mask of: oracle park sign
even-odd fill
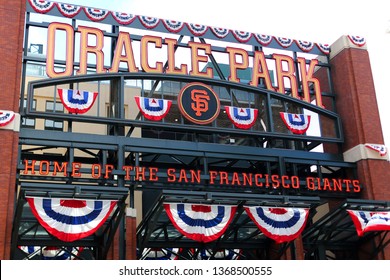
[[[87,65],[91,63],[89,54],[93,54],[95,58],[93,70],[97,73],[115,73],[119,71],[121,63],[125,66],[122,71],[133,73],[138,72],[196,76],[206,78],[211,78],[215,76],[214,69],[210,67],[201,70],[200,64],[209,62],[212,54],[212,44],[191,41],[179,44],[175,38],[146,35],[141,36],[136,52],[131,32],[119,31],[113,50],[114,55],[108,67],[104,65],[105,58],[104,43],[104,31],[94,27],[78,26],[76,31],[70,24],[53,22],[48,25],[47,44],[48,51],[46,61],[46,73],[51,78],[71,76],[74,72],[75,60],[74,53],[79,52],[79,58],[77,74],[87,74]],[[314,71],[318,63],[318,59],[311,59],[307,68],[307,60],[303,57],[297,57],[296,61],[298,65],[300,76],[301,95],[300,97],[294,59],[286,54],[273,53],[268,60],[263,51],[254,51],[252,55],[253,70],[250,78],[249,85],[257,87],[261,78],[267,90],[275,91],[281,94],[286,94],[286,78],[290,84],[291,96],[310,103],[314,100],[310,96],[309,84],[314,87],[316,105],[323,107],[320,84],[314,76]],[[228,81],[239,83],[238,71],[245,70],[249,67],[249,55],[246,49],[228,46],[219,51],[226,56],[228,62],[230,75],[228,77]],[[65,46],[65,61],[65,69],[61,71],[56,71],[54,62],[57,54],[58,45]],[[247,32],[231,31],[241,43],[247,42],[253,35]],[[206,27],[188,24],[186,25],[193,34],[199,36],[206,31]],[[158,21],[154,18],[138,17],[149,29],[157,25]],[[260,45],[268,45],[273,37],[256,34]],[[164,21],[169,31],[174,31],[169,24],[176,24],[177,32],[184,27],[184,23]],[[284,47],[291,46],[292,40],[277,37],[274,39]],[[188,57],[180,57],[175,50],[179,47],[189,49]],[[272,85],[269,68],[274,68],[277,82],[277,88]],[[298,41],[303,50],[308,50],[314,46],[309,43]],[[57,34],[61,31],[65,32],[65,43],[63,38],[59,39]],[[76,46],[75,38],[78,34],[80,39]],[[128,21],[136,19],[127,14]],[[166,58],[166,67],[161,59],[162,57]],[[179,60],[189,61],[189,63],[183,63]],[[229,31],[225,30],[226,34],[221,36],[227,36]],[[85,10],[93,13],[93,10]],[[121,14],[122,19],[126,16]]]
[[[44,57],[35,57],[26,52],[26,61],[43,63],[45,75],[51,79],[30,82],[26,103],[26,117],[48,117],[56,121],[71,123],[91,121],[98,124],[131,127],[126,135],[131,137],[134,128],[140,128],[142,139],[157,138],[152,135],[156,129],[163,140],[176,140],[177,144],[149,148],[151,153],[159,148],[158,154],[148,159],[148,148],[144,147],[138,151],[125,143],[122,156],[135,152],[134,159],[127,164],[122,160],[118,162],[96,162],[25,156],[20,169],[21,178],[40,180],[43,176],[55,181],[64,178],[87,181],[94,184],[121,178],[123,185],[150,187],[163,187],[242,191],[291,190],[295,193],[351,195],[360,193],[363,187],[354,174],[354,166],[346,163],[339,157],[315,150],[323,144],[336,145],[344,140],[339,115],[333,110],[334,94],[328,91],[331,81],[325,80],[327,91],[323,92],[321,78],[330,69],[327,60],[330,50],[329,45],[254,33],[117,12],[46,1],[29,0],[27,11],[32,13],[27,21],[31,33],[35,27],[46,37],[43,43]],[[54,87],[52,98],[63,105],[64,110],[48,112],[34,108],[34,101],[44,87]],[[197,146],[195,153],[192,144],[178,144],[179,133],[185,141],[225,145],[209,158]],[[131,80],[142,81],[141,89],[130,95],[126,92]],[[110,95],[106,114],[95,110],[103,101],[103,94]],[[160,155],[169,156],[176,145],[180,146],[174,161],[159,161]],[[361,37],[348,36],[352,43],[359,45],[366,43]],[[84,83],[100,83],[97,90],[83,88]],[[110,91],[103,93],[103,81],[112,82]],[[33,13],[49,18],[40,22],[33,20]],[[145,80],[153,84],[148,88],[144,87]],[[198,140],[199,135],[205,135],[206,141]],[[258,148],[254,154],[246,148]],[[171,132],[176,133],[174,137],[164,135]],[[179,155],[191,158],[189,163]],[[226,162],[219,166],[218,160]],[[206,149],[211,153],[211,146]]]
[[[382,135],[368,53],[364,38],[357,36],[342,36],[331,45],[212,26],[42,0],[27,0],[0,4],[0,13],[9,12],[8,28],[4,30],[9,43],[0,45],[1,50],[9,53],[9,58],[20,58],[21,68],[11,59],[4,60],[6,72],[0,82],[8,91],[0,103],[0,132],[4,137],[0,153],[5,162],[2,216],[5,224],[0,255],[14,259],[258,259],[333,259],[386,258],[390,252],[382,250],[388,243],[381,231],[388,230],[389,207],[387,181],[387,148],[382,143]]]

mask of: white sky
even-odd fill
[[[386,66],[390,64],[390,1],[386,0],[369,1],[365,0],[330,0],[326,1],[304,0],[241,0],[237,1],[221,0],[201,0],[193,1],[171,0],[63,0],[58,2],[73,4],[129,13],[136,15],[141,15],[232,29],[314,42],[331,44],[343,35],[353,35],[362,36],[366,38],[376,90],[377,100],[381,117],[382,128],[386,144],[390,149],[390,118],[389,99],[390,91],[388,82],[390,79],[390,72]]]

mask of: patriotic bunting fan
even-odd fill
[[[276,42],[284,49],[292,48],[294,50],[298,47],[305,52],[311,52],[316,45],[318,50],[325,54],[329,54],[330,48],[328,44],[323,44],[297,40],[286,38],[235,30],[230,30],[225,28],[213,27],[204,25],[167,20],[151,17],[104,10],[67,4],[57,3],[53,1],[41,0],[29,0],[28,2],[33,10],[38,13],[47,14],[56,6],[61,14],[69,18],[73,18],[77,15],[81,15],[81,18],[88,17],[91,21],[98,22],[104,21],[110,13],[114,20],[120,24],[128,26],[133,25],[137,28],[148,29],[152,30],[162,28],[160,22],[162,22],[167,31],[187,35],[188,32],[195,36],[202,36],[206,34],[214,39],[222,39],[230,35],[230,39],[234,38],[236,42],[243,43],[247,42],[252,39],[252,35],[261,46],[267,46],[272,42]],[[366,44],[366,40],[362,37],[348,35],[348,37],[354,45],[361,47]],[[210,28],[211,32],[207,32]]]
[[[204,243],[211,242],[217,239],[225,232],[236,212],[236,206],[208,205],[182,204],[174,203],[168,203],[163,205],[170,220],[177,230],[185,236],[193,240]]]
[[[97,92],[82,91],[70,89],[58,89],[58,93],[60,97],[62,103],[67,110],[71,113],[79,114],[83,114],[89,111],[93,105],[95,101],[98,94]]]
[[[7,125],[11,123],[15,117],[15,113],[11,111],[0,111],[0,127],[6,126]]]
[[[160,19],[154,17],[140,16],[138,17],[140,21],[144,27],[149,29],[153,29],[159,25]]]
[[[241,249],[225,249],[219,250],[215,252],[211,251],[211,252],[205,249],[201,249],[198,255],[198,259],[201,260],[208,260],[212,259],[221,260],[237,260],[239,257]]]
[[[309,128],[311,117],[310,115],[298,114],[292,113],[288,113],[280,112],[280,115],[283,121],[287,127],[292,133],[297,134],[304,134],[307,130]]]
[[[78,256],[84,249],[84,247],[68,247],[64,248],[47,246],[42,248],[38,246],[19,246],[19,249],[26,253],[30,255],[41,255],[43,260],[71,260],[75,259],[75,256]]]
[[[143,260],[176,260],[179,258],[178,253],[182,251],[182,249],[180,248],[160,248],[156,249],[152,248],[145,248],[140,259]]]
[[[105,10],[100,9],[96,9],[87,7],[84,7],[84,11],[86,15],[90,20],[98,22],[103,20],[108,16],[109,12]]]
[[[153,98],[149,98],[136,96],[135,99],[138,107],[142,114],[145,118],[150,120],[157,121],[162,120],[168,113],[170,109],[172,102],[171,100],[159,99]]]
[[[365,144],[366,147],[379,153],[380,156],[385,156],[387,153],[387,149],[385,145],[375,144]]]
[[[75,16],[81,11],[81,7],[80,6],[65,4],[61,3],[57,3],[57,7],[61,14],[65,16],[66,17],[71,18]]]
[[[258,111],[257,109],[249,108],[242,108],[229,106],[225,106],[226,112],[229,118],[235,126],[235,127],[243,129],[248,129],[252,127],[255,123],[257,118]]]
[[[116,201],[81,200],[67,200],[55,198],[49,198],[27,197],[28,202],[34,215],[42,226],[51,234],[61,240],[67,242],[78,240],[91,235],[97,231],[102,224],[106,221],[116,204]]]
[[[266,236],[274,240],[278,243],[287,242],[291,241],[295,239],[300,235],[304,228],[308,217],[309,209],[299,208],[280,208],[258,207],[245,207],[245,210],[248,215],[263,233]]]
[[[374,231],[390,231],[390,212],[379,212],[363,211],[347,210],[347,211],[351,217],[356,229],[358,236],[363,236],[365,232]]]

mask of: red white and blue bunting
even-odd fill
[[[291,46],[294,41],[294,40],[287,38],[280,37],[276,37],[276,41],[284,48],[287,48]]]
[[[387,149],[385,145],[377,144],[365,144],[365,148],[366,147],[379,153],[379,155],[383,157],[384,156],[387,154]]]
[[[330,46],[331,45],[327,44],[316,43],[317,47],[319,48],[321,52],[325,54],[329,54],[330,52]]]
[[[64,247],[66,248],[47,246],[42,248],[38,246],[19,246],[20,251],[21,250],[32,257],[36,255],[40,255],[42,259],[47,260],[73,260],[77,256],[83,251],[84,247]]]
[[[210,251],[206,249],[201,249],[197,257],[199,261],[200,260],[211,260],[209,259],[218,260],[235,260],[239,259],[239,258],[241,251],[240,249],[224,249],[216,251],[217,252]]]
[[[221,39],[226,37],[229,33],[230,32],[229,29],[216,27],[210,27],[210,28],[215,36],[216,36]]]
[[[367,211],[351,210],[347,210],[355,226],[358,236],[363,236],[365,232],[374,231],[390,231],[390,212],[377,212]]]
[[[171,32],[176,33],[181,31],[185,25],[183,22],[170,20],[163,20],[163,23],[166,28]]]
[[[201,36],[205,34],[208,29],[208,27],[204,25],[189,23],[187,23],[187,26],[189,30],[190,30],[193,35],[197,36]]]
[[[287,242],[291,241],[295,239],[300,235],[304,228],[306,224],[308,216],[309,209],[303,208],[281,208],[259,207],[244,207],[245,211],[252,220],[263,233],[266,236],[272,239],[278,243]]]
[[[359,47],[361,47],[365,45],[366,43],[366,41],[364,37],[358,36],[348,35],[348,37],[353,44]]]
[[[139,22],[145,29],[154,29],[163,26],[168,32],[177,33],[184,31],[182,34],[190,33],[195,36],[204,36],[209,28],[212,32],[207,33],[208,38],[213,39],[223,39],[228,37],[229,41],[243,43],[251,41],[253,36],[256,39],[251,42],[256,42],[263,46],[267,46],[274,42],[278,42],[272,46],[275,47],[279,44],[284,50],[291,47],[295,48],[298,47],[304,52],[312,52],[314,47],[318,47],[316,51],[318,54],[318,50],[325,55],[329,54],[330,50],[329,45],[325,44],[321,44],[268,35],[262,35],[243,31],[231,30],[223,28],[210,27],[205,25],[187,23],[171,20],[164,20],[153,17],[134,15],[128,13],[116,12],[99,9],[59,3],[42,0],[29,0],[29,4],[35,12],[44,14],[49,13],[56,7],[61,14],[69,18],[78,18],[83,19],[84,16],[77,17],[81,11],[91,20],[95,22],[99,22],[107,20],[117,22],[118,24],[128,26],[134,23],[139,29]],[[365,39],[358,36],[348,36],[351,41],[356,45],[360,47],[365,45]],[[232,36],[227,37],[230,33]]]
[[[15,117],[15,113],[11,111],[0,111],[0,127],[3,127],[9,124],[13,121]]]
[[[306,52],[308,52],[312,50],[314,46],[314,43],[306,41],[298,40],[296,40],[297,43],[300,48],[301,49]]]
[[[48,1],[42,0],[29,0],[30,5],[31,5],[36,12],[41,13],[43,14],[48,12],[55,6],[55,2]]]
[[[104,20],[108,15],[109,13],[107,10],[91,8],[85,7],[84,10],[87,17],[91,20],[97,22]]]
[[[182,248],[157,248],[159,249],[151,248],[145,248],[140,259],[141,260],[175,260],[179,259],[179,255],[178,255],[182,250]]]
[[[242,129],[248,129],[252,127],[255,123],[257,119],[258,109],[248,108],[244,108],[229,106],[225,106],[226,111],[227,115],[234,125],[236,127]]]
[[[288,113],[280,112],[280,115],[287,128],[293,133],[296,134],[303,134],[306,132],[310,125],[311,116],[309,115],[302,114]]]
[[[139,16],[139,19],[143,26],[147,28],[148,29],[153,29],[159,24],[160,20],[158,18],[152,17],[143,16]]]
[[[67,4],[59,3],[57,3],[57,7],[61,14],[65,16],[65,17],[72,18],[78,14],[81,10],[81,7],[79,6]]]
[[[233,35],[236,39],[237,40],[242,43],[246,43],[247,42],[251,39],[252,35],[253,34],[245,31],[240,31],[234,30],[232,31]]]
[[[145,118],[150,120],[157,121],[162,120],[168,113],[170,109],[172,102],[171,100],[159,99],[153,98],[149,98],[137,96],[135,97],[136,103],[140,111]]]
[[[116,205],[116,201],[96,200],[84,200],[32,197],[26,197],[27,200],[31,208],[32,212],[39,222],[41,226],[45,228],[50,234],[63,241],[70,242],[84,238],[93,234],[102,226],[109,216]]]
[[[163,205],[170,220],[178,231],[188,238],[198,242],[207,243],[216,240],[224,234],[235,214],[237,207],[235,206],[211,205],[201,205],[177,203],[167,203]]]
[[[71,113],[79,114],[83,114],[89,111],[93,105],[95,101],[98,94],[97,92],[82,91],[70,89],[57,89],[60,98],[62,103],[67,110]]]
[[[272,36],[268,35],[258,34],[254,34],[254,35],[256,39],[262,46],[266,46],[270,44],[273,38]]]
[[[111,12],[114,19],[119,23],[125,25],[127,25],[133,22],[136,18],[136,16],[128,13],[115,12]]]

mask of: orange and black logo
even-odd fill
[[[188,84],[182,88],[178,96],[178,106],[180,111],[185,118],[190,121],[197,124],[209,124],[218,117],[220,110],[220,103],[219,99],[217,95],[211,88],[204,84],[196,82]]]

